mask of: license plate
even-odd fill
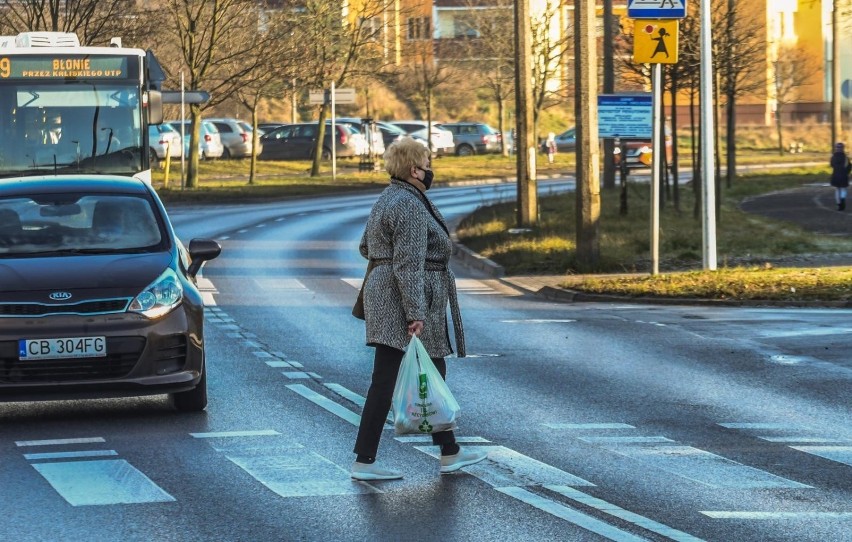
[[[60,338],[25,340],[19,340],[19,360],[39,360],[63,358],[78,358],[103,357],[107,356],[105,336],[97,337]]]

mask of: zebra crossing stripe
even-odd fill
[[[314,391],[301,384],[292,384],[285,387],[293,391],[319,406],[343,419],[356,427],[360,425],[360,416],[337,403]]]
[[[92,437],[88,438],[76,438],[56,439],[40,440],[18,441],[15,442],[17,447],[49,446],[58,445],[80,444],[99,443],[104,443],[105,439],[102,437]]]
[[[88,451],[52,452],[53,453],[38,453],[24,454],[24,458],[31,461],[35,460],[58,459],[65,459],[91,457],[97,457],[116,456],[119,454],[114,450],[90,450]]]
[[[75,461],[31,464],[65,500],[73,506],[81,506],[146,503],[157,502],[173,502],[175,498],[158,486],[140,471],[124,460],[94,460],[90,461]]]

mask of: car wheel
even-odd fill
[[[149,148],[149,164],[151,169],[159,169],[160,165],[160,161],[158,156],[157,156],[156,152],[153,148]]]
[[[231,155],[229,149],[226,147],[224,147],[222,156],[220,157],[223,159],[227,160],[231,158]]]
[[[462,145],[457,148],[456,153],[457,156],[469,156],[475,154],[474,150],[471,146],[467,145]]]
[[[207,394],[206,371],[206,363],[202,370],[202,375],[200,380],[196,387],[191,390],[180,392],[170,394],[170,399],[173,406],[176,410],[184,412],[197,412],[205,409],[208,401]]]
[[[331,149],[327,148],[324,147],[322,151],[322,160],[326,161],[331,160],[332,156],[331,155]]]

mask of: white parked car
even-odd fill
[[[224,148],[218,130],[214,124],[206,120],[201,120],[200,145],[201,157],[204,159],[214,159],[221,158],[224,152]],[[181,133],[181,126],[183,123],[184,137],[184,148],[185,156],[188,157],[189,153],[191,122],[189,121],[183,122],[179,121],[165,121],[169,124],[179,133]]]
[[[422,120],[400,120],[398,121],[389,121],[393,124],[401,128],[414,137],[426,140],[431,134],[432,152],[437,155],[454,154],[455,150],[455,145],[453,139],[453,134],[448,130],[439,127],[437,122],[432,122],[430,127],[429,122]]]
[[[181,154],[181,135],[170,124],[163,124],[159,125],[149,125],[148,131],[149,137],[149,155],[151,167],[154,168],[158,167],[160,162],[166,159],[167,154],[173,158],[179,158]]]

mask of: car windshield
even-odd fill
[[[65,255],[85,253],[150,252],[163,250],[166,238],[152,204],[146,199],[134,196],[117,194],[91,194],[71,193],[67,194],[51,194],[0,199],[0,258],[42,255]]]

